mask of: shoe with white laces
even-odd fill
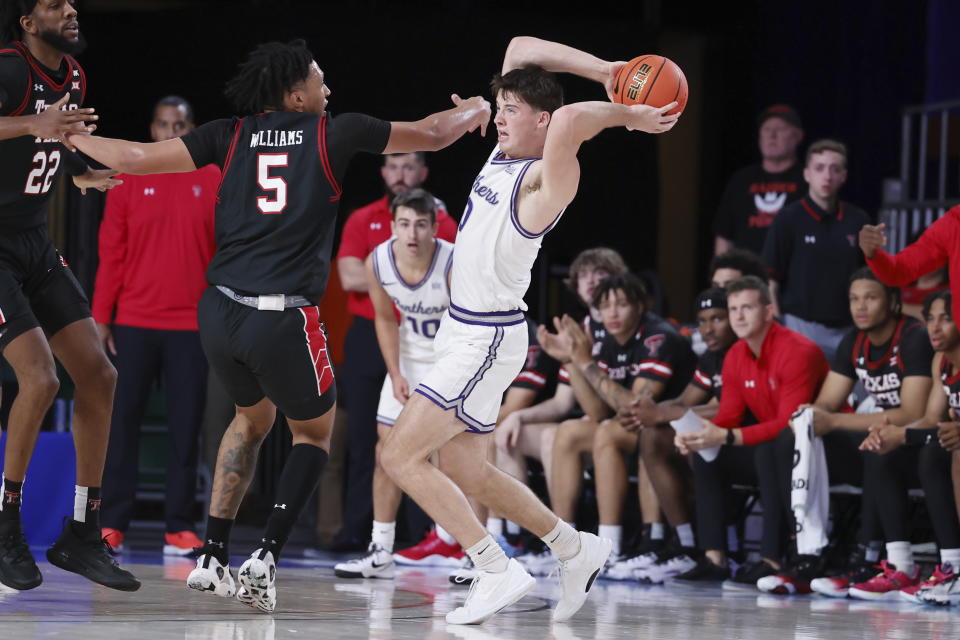
[[[516,559],[524,568],[529,573],[534,576],[547,576],[555,570],[557,565],[557,559],[551,551],[548,549],[538,553],[528,553],[517,557]]]
[[[450,583],[457,586],[471,586],[478,573],[475,567],[469,556],[465,556],[463,564],[458,568],[452,571],[448,577]]]
[[[534,587],[536,582],[515,559],[510,559],[506,570],[498,573],[479,571],[462,606],[455,609],[446,614],[445,619],[448,624],[480,624],[504,608],[518,601]]]
[[[334,566],[335,576],[342,578],[370,578],[393,579],[395,575],[395,564],[393,556],[376,543],[370,542],[367,555],[346,562],[338,563]]]
[[[236,586],[228,565],[221,564],[216,557],[208,553],[203,553],[198,557],[196,568],[188,575],[187,586],[192,589],[212,593],[220,597],[229,598],[236,594]]]
[[[670,579],[691,570],[697,566],[697,562],[695,558],[699,555],[695,549],[681,549],[672,551],[666,551],[661,554],[661,559],[653,565],[645,569],[635,571],[634,578],[638,581],[645,584],[663,584],[665,580]]]
[[[936,566],[932,574],[924,580],[910,587],[903,588],[899,592],[900,598],[908,602],[919,604],[923,604],[922,596],[931,590],[945,583],[956,580],[956,574],[951,564],[947,562]]]
[[[583,605],[596,579],[611,554],[612,541],[584,532],[578,532],[580,540],[580,551],[568,560],[559,562],[559,579],[561,590],[561,596],[552,614],[552,622],[564,622],[573,616]]]
[[[272,553],[264,549],[257,549],[241,566],[238,572],[238,579],[240,586],[237,592],[237,599],[247,605],[268,613],[274,611],[276,604],[276,589],[275,585],[276,565]]]
[[[604,569],[599,577],[608,580],[623,581],[632,580],[636,572],[644,570],[653,566],[659,559],[658,553],[654,551],[649,551],[643,554],[632,556],[621,556]]]
[[[922,590],[917,593],[917,599],[924,603],[939,606],[956,606],[960,601],[960,574],[953,573],[938,584]]]

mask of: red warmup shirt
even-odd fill
[[[162,330],[197,330],[197,304],[206,287],[205,272],[215,250],[214,225],[215,202],[220,180],[220,169],[213,164],[193,172],[142,176],[120,175],[123,184],[109,191],[99,234],[99,266],[95,283],[92,310],[95,322]]]
[[[391,238],[391,229],[392,215],[388,206],[387,195],[380,199],[354,211],[345,223],[337,258],[354,257],[365,260],[375,247]],[[348,309],[351,314],[374,320],[375,316],[374,308],[367,293],[348,291]],[[452,242],[456,240],[457,224],[443,208],[439,208],[437,214],[438,229],[437,237]]]
[[[770,328],[762,343],[759,357],[755,357],[746,341],[740,339],[730,348],[724,359],[722,370],[723,390],[717,415],[713,422],[718,426],[729,429],[740,428],[745,411],[749,409],[759,423],[742,428],[743,444],[750,446],[773,440],[787,424],[792,414],[801,404],[812,403],[829,371],[829,365],[821,349],[805,336],[775,323]]]
[[[935,222],[922,234],[918,240],[895,255],[890,255],[881,249],[876,252],[873,259],[868,259],[867,263],[878,278],[889,286],[905,286],[922,276],[948,264],[949,281],[952,293],[952,318],[960,318],[960,204],[947,211],[945,215]]]

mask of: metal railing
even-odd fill
[[[899,181],[888,181],[884,186],[884,204],[880,212],[880,220],[888,225],[888,251],[899,251],[920,232],[941,216],[952,206],[960,202],[960,125],[953,128],[955,140],[951,140],[951,121],[960,121],[960,99],[908,107],[903,110],[901,126],[901,164]]]

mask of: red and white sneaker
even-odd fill
[[[121,531],[116,529],[103,527],[101,530],[101,536],[106,544],[109,551],[114,555],[119,554],[124,552],[124,547],[123,543],[126,535]]]
[[[760,578],[757,582],[758,591],[779,595],[806,595],[812,592],[811,583],[822,571],[822,560],[819,556],[809,555],[800,555],[792,567],[776,574]]]
[[[425,566],[442,566],[456,568],[460,566],[465,553],[458,543],[448,544],[440,538],[434,527],[421,542],[414,546],[394,553],[393,556],[396,563],[400,565]]]
[[[896,569],[895,565],[883,560],[879,566],[881,572],[865,582],[853,585],[849,590],[849,596],[856,599],[867,600],[882,600],[899,598],[898,591],[916,585],[919,580],[919,567],[915,567],[914,571],[909,575]]]
[[[165,544],[163,550],[163,555],[184,556],[189,556],[193,555],[196,549],[203,546],[203,542],[199,539],[193,531],[186,530],[178,532],[165,534]]]
[[[850,587],[868,580],[876,573],[874,564],[855,566],[837,575],[817,578],[811,581],[810,585],[813,592],[832,598],[844,598],[848,596]]]
[[[924,602],[920,597],[920,591],[941,585],[956,579],[956,575],[950,563],[943,563],[935,567],[934,571],[928,578],[913,585],[900,590],[899,594],[902,599],[909,602],[919,604],[924,604]]]

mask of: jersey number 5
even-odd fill
[[[52,150],[49,153],[41,150],[36,152],[33,158],[34,167],[28,175],[24,191],[25,194],[36,194],[47,193],[52,186],[52,182],[60,163],[61,155],[59,150]]]
[[[274,197],[262,196],[257,197],[257,206],[262,214],[281,214],[287,205],[287,182],[280,176],[270,176],[270,169],[274,167],[284,167],[288,165],[288,153],[273,154],[269,153],[262,153],[257,155],[257,180],[260,187],[266,192],[274,192]]]

